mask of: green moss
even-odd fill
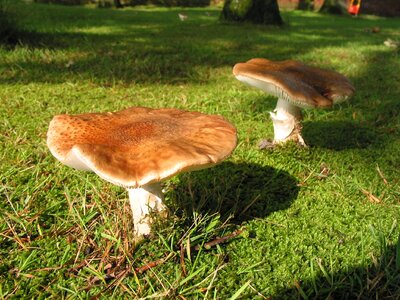
[[[357,18],[336,17],[301,11],[282,12],[290,26],[281,27],[217,23],[220,8],[185,9],[188,18],[182,23],[177,16],[183,9],[144,7],[115,10],[49,5],[27,4],[20,9],[29,11],[30,18],[22,19],[26,27],[41,34],[41,42],[36,46],[22,44],[13,49],[0,46],[0,210],[0,298],[46,299],[51,298],[91,299],[99,295],[104,298],[228,299],[243,286],[247,286],[240,296],[244,299],[348,298],[383,299],[400,297],[398,263],[400,226],[399,190],[400,136],[399,76],[400,62],[396,50],[385,46],[382,38],[398,39],[398,19],[372,18],[361,15]],[[139,244],[132,242],[130,210],[125,190],[101,180],[96,175],[77,171],[59,164],[46,147],[46,133],[49,122],[55,114],[115,111],[131,106],[170,107],[223,115],[238,128],[238,147],[227,161],[213,168],[180,175],[165,181],[166,202],[171,212],[169,220],[157,222],[154,237]],[[309,149],[289,145],[269,151],[258,151],[257,144],[260,139],[274,136],[268,112],[274,109],[275,99],[242,84],[232,76],[232,65],[254,57],[263,57],[274,60],[294,59],[341,72],[351,79],[358,91],[351,100],[330,110],[304,110],[303,133]],[[196,245],[214,240],[240,228],[246,231],[242,234],[209,249],[193,250]],[[172,254],[168,260],[145,273],[132,272],[136,268]],[[381,33],[374,35],[364,29],[380,26]],[[321,164],[329,169],[328,177],[320,176]]]

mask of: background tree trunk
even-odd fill
[[[297,9],[302,10],[314,10],[314,1],[312,0],[299,0],[297,7]]]
[[[360,9],[360,13],[363,14],[372,14],[381,16],[392,17],[400,16],[400,1],[398,0],[384,0],[386,1],[378,0],[362,0]]]
[[[320,7],[320,12],[328,13],[333,14],[343,14],[347,13],[347,1],[345,0],[325,0],[321,8]]]
[[[258,24],[265,24],[282,25],[283,23],[279,10],[277,0],[225,0],[224,6],[221,15],[221,20],[240,22],[250,22]]]
[[[121,8],[124,6],[122,5],[120,0],[114,0],[114,4],[116,8]]]

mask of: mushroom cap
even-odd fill
[[[255,86],[274,96],[284,99],[294,105],[305,108],[330,107],[334,104],[345,101],[354,94],[355,89],[349,80],[344,76],[336,72],[306,65],[300,62],[292,60],[278,61],[276,62],[261,58],[256,58],[243,63],[236,64],[233,69],[233,73],[237,79],[250,85]]]
[[[64,114],[55,116],[50,123],[47,135],[47,144],[52,154],[62,163],[77,169],[93,171],[102,178],[116,185],[135,188],[170,177],[180,172],[201,169],[213,166],[229,156],[236,146],[237,140],[236,128],[221,116],[184,111],[176,109],[155,109],[140,107],[132,107],[118,112],[92,113],[73,115]]]

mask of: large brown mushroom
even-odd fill
[[[47,135],[47,144],[51,152],[60,162],[75,169],[92,171],[102,178],[114,184],[124,187],[128,190],[130,203],[133,212],[134,232],[136,236],[146,235],[150,233],[151,221],[148,214],[152,211],[159,212],[165,209],[163,202],[163,194],[159,182],[180,172],[197,170],[214,166],[229,156],[236,146],[237,138],[235,127],[220,116],[184,111],[176,109],[155,109],[139,107],[133,107],[118,112],[92,113],[73,115],[56,115],[50,123]]]
[[[326,108],[330,107],[334,104],[345,101],[352,96],[355,90],[350,81],[344,76],[336,72],[306,65],[300,62],[291,60],[279,61],[273,61],[261,58],[256,58],[243,63],[236,64],[233,69],[233,73],[237,79],[245,83],[258,88],[278,98],[277,104],[275,110],[270,113],[273,122],[274,130],[274,144],[285,142],[289,140],[293,140],[304,146],[306,145],[301,135],[301,121],[302,119],[301,108]]]

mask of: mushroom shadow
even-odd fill
[[[295,286],[280,290],[271,298],[276,299],[398,299],[400,295],[400,274],[398,271],[398,262],[396,262],[396,257],[400,248],[400,239],[396,244],[388,246],[384,245],[381,256],[368,263],[364,266],[355,266],[342,271],[332,272],[324,270],[325,274],[322,270],[313,278],[302,281],[298,281]]]
[[[242,163],[236,164],[231,162],[227,162],[210,169],[184,174],[179,177],[179,183],[172,187],[174,191],[170,198],[173,202],[172,206],[176,206],[176,214],[184,213],[191,215],[193,211],[208,214],[219,213],[224,220],[233,216],[231,222],[238,223],[257,218],[263,218],[276,211],[288,208],[292,202],[297,197],[299,189],[295,178],[286,172],[281,170],[266,166],[261,166],[256,164]]]
[[[320,121],[314,121],[310,122],[303,122],[303,136],[307,144],[312,147],[317,147],[340,151],[340,150],[351,149],[359,149],[366,148],[370,146],[379,145],[382,143],[382,139],[374,128],[347,121],[332,121],[328,122]]]

